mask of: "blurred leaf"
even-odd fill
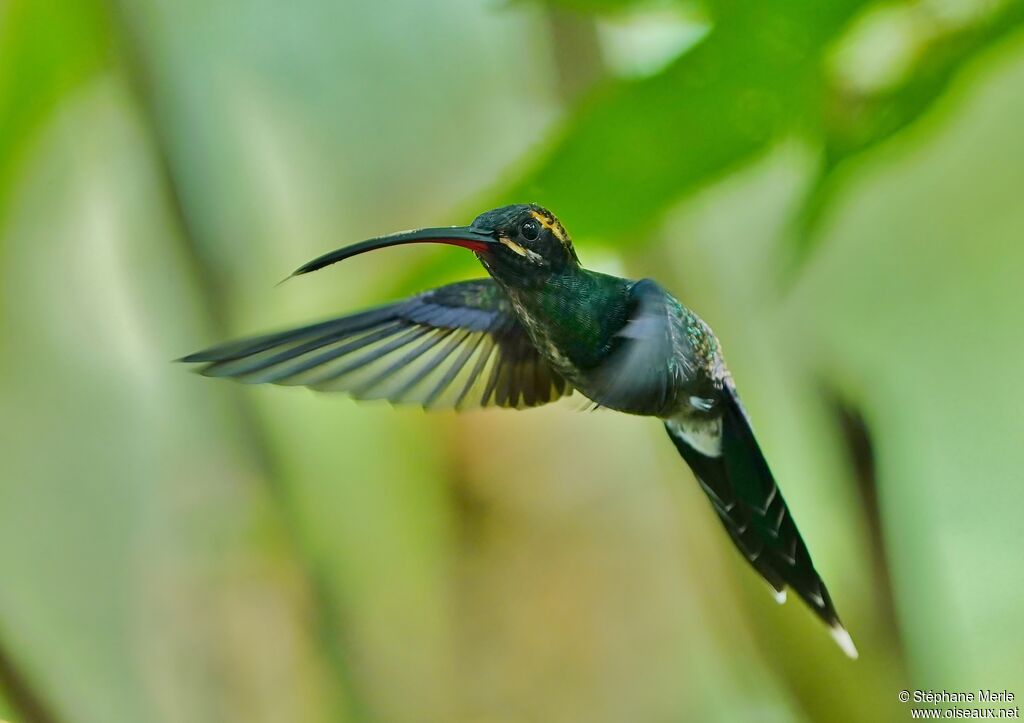
[[[856,93],[826,73],[827,54],[857,12],[875,13],[881,4],[851,1],[823,6],[796,0],[760,8],[727,0],[708,1],[715,24],[707,39],[654,77],[608,85],[582,104],[544,153],[500,199],[504,201],[536,200],[555,208],[576,235],[621,239],[631,233],[636,239],[674,201],[757,154],[787,131],[806,129],[807,119],[819,118],[820,126],[813,131],[823,148],[823,169],[806,202],[794,243],[795,269],[814,248],[814,226],[831,197],[835,171],[845,160],[871,149],[921,118],[943,94],[954,77],[971,59],[1018,27],[1024,18],[1024,2],[1014,0],[933,37],[916,52],[912,65],[897,82],[873,93]],[[608,0],[590,8],[597,11],[627,10],[650,3]],[[896,5],[919,14],[936,11],[916,4]],[[561,0],[557,4],[582,9],[579,3]]]
[[[915,52],[915,64],[904,74],[901,82],[874,94],[847,92],[841,87],[833,87],[829,101],[823,110],[827,161],[831,168],[839,162],[880,142],[920,117],[948,87],[956,72],[992,43],[1004,37],[1024,22],[1024,2],[1015,1],[1005,5],[999,12],[946,33],[937,34]]]
[[[555,208],[577,235],[622,235],[643,228],[679,197],[756,154],[818,104],[820,93],[819,65],[826,46],[861,3],[851,0],[822,6],[802,0],[792,0],[765,7],[744,5],[742,13],[733,3],[713,2],[714,27],[706,39],[655,76],[605,87],[578,110],[548,152],[502,196],[507,199],[540,201]]]
[[[1024,2],[1013,0],[994,13],[950,32],[937,35],[917,50],[914,64],[903,75],[901,81],[876,93],[857,93],[837,83],[832,89],[823,110],[824,159],[820,173],[805,202],[798,233],[794,234],[794,267],[802,266],[821,238],[816,232],[817,225],[835,190],[837,173],[846,161],[872,149],[918,120],[933,107],[946,91],[958,73],[982,52],[1020,27],[1024,19]]]
[[[61,0],[12,0],[0,9],[0,218],[2,218],[7,194],[18,164],[26,150],[33,134],[48,114],[66,94],[102,68],[109,49],[109,34],[106,18],[99,2],[92,0],[65,2]]]

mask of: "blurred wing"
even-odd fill
[[[538,406],[572,393],[571,387],[540,357],[513,313],[506,295],[491,279],[455,283],[389,305],[279,333],[224,344],[182,358],[184,362],[206,364],[199,371],[206,376],[234,378],[244,382],[301,385],[320,390],[346,392],[359,399],[385,399],[394,403],[415,404],[428,408],[465,408],[493,406],[520,408]]]
[[[626,322],[613,338],[613,347],[605,362],[590,374],[586,395],[602,406],[631,413],[666,416],[676,407],[677,399],[684,387],[691,386],[696,374],[686,326],[686,310],[655,282],[645,279],[634,283],[630,290],[631,308]]]

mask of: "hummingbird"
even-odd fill
[[[595,407],[659,419],[741,555],[766,582],[780,604],[790,587],[828,627],[835,641],[851,659],[858,653],[834,606],[757,441],[714,332],[698,316],[651,279],[631,280],[584,269],[565,228],[551,212],[537,204],[517,204],[486,211],[467,226],[428,228],[377,237],[324,254],[298,268],[291,276],[306,274],[366,252],[415,243],[447,244],[472,250],[490,277],[437,287],[400,301],[289,330],[227,343],[186,356],[179,361],[200,364],[203,375],[344,392],[357,399],[380,399],[432,409],[531,408],[579,393]]]

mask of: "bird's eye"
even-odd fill
[[[523,238],[529,241],[534,241],[540,236],[540,227],[537,221],[533,219],[530,219],[523,222],[520,228],[520,232]]]

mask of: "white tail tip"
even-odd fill
[[[848,632],[840,624],[836,624],[830,628],[830,632],[834,640],[848,657],[852,659],[857,659],[859,654]]]
[[[778,591],[773,588],[770,588],[772,594],[775,600],[778,604],[782,604],[786,602],[787,598],[787,590],[783,589],[783,590]]]

